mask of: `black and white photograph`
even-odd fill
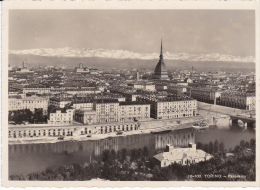
[[[203,186],[204,182],[212,181],[229,182],[229,187],[238,182],[252,182],[259,185],[256,154],[259,131],[256,112],[257,106],[257,58],[257,44],[259,40],[257,11],[253,9],[198,9],[156,8],[152,9],[102,8],[80,9],[66,8],[26,8],[6,9],[7,21],[7,46],[6,61],[2,63],[2,74],[8,84],[2,92],[8,99],[2,99],[2,112],[7,120],[7,125],[2,125],[2,138],[6,137],[6,143],[3,147],[7,150],[6,174],[9,185],[16,182],[85,181],[99,183],[110,181],[147,181],[155,181],[160,182],[167,181],[188,183],[201,181],[196,185]]]

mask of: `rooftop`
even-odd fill
[[[142,96],[141,99],[148,100],[148,101],[161,102],[168,102],[179,101],[183,101],[194,100],[194,99],[187,96],[180,96],[176,95],[178,96],[169,96],[165,97],[151,96]]]
[[[149,103],[136,101],[131,101],[133,102],[121,102],[118,104],[123,105],[151,105]]]
[[[116,99],[98,99],[94,102],[99,103],[118,103],[118,100]]]
[[[226,91],[222,93],[222,95],[226,95],[235,96],[233,95],[242,96],[251,97],[252,96],[256,96],[254,92],[253,93],[249,92],[251,93],[244,92],[232,91]]]
[[[69,108],[65,109],[56,108],[52,110],[51,109],[50,113],[56,113],[57,111],[61,111],[61,113],[67,113],[67,110],[73,110],[73,108]]]
[[[178,160],[182,160],[187,157],[191,157],[193,159],[200,158],[204,158],[210,156],[212,156],[211,155],[207,153],[202,150],[199,149],[195,150],[188,148],[175,148],[169,152],[164,152],[156,155],[153,157],[160,161],[165,160],[173,161]]]

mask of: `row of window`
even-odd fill
[[[70,129],[66,129],[68,130],[62,129],[56,129],[58,130],[53,129],[51,130],[40,130],[37,132],[36,130],[30,131],[32,130],[26,131],[9,131],[9,137],[14,137],[14,138],[18,137],[35,136],[47,136],[48,133],[48,136],[65,135],[67,134],[68,135],[72,135],[72,131],[74,130]]]
[[[185,162],[185,164],[189,164],[194,163],[192,164],[197,163],[200,161],[198,160],[185,160],[184,164]],[[180,161],[173,161],[170,163],[174,163],[183,164],[183,161],[182,160]],[[164,162],[164,166],[167,166],[167,162],[165,160]]]

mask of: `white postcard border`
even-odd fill
[[[80,1],[65,1],[58,0],[54,1],[4,1],[2,4],[2,125],[2,173],[2,185],[5,187],[253,187],[260,186],[259,151],[256,154],[256,182],[212,182],[198,181],[194,182],[190,181],[183,182],[183,181],[158,182],[136,181],[133,182],[129,181],[125,182],[117,181],[109,182],[111,181],[51,181],[8,181],[8,174],[8,116],[7,112],[8,108],[8,47],[8,10],[15,9],[207,9],[214,10],[212,9],[239,10],[255,10],[256,20],[255,19],[256,27],[256,55],[256,99],[257,105],[256,116],[260,116],[259,109],[260,102],[259,97],[259,84],[260,80],[259,75],[260,71],[259,58],[260,49],[259,48],[259,6],[259,2],[250,2],[246,1],[240,2],[226,1],[214,2],[203,2],[185,1],[181,2],[165,1],[150,1],[146,0],[142,1],[102,1],[104,0],[96,1],[88,1],[84,0]],[[256,141],[257,145],[256,150],[259,150],[260,133],[259,126],[259,122],[256,122]]]

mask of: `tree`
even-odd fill
[[[220,149],[219,145],[220,146],[218,141],[216,140],[215,139],[214,146],[214,153],[220,152],[219,151],[219,147]]]
[[[225,152],[225,146],[223,142],[221,142],[219,146],[219,151],[221,152]]]
[[[209,152],[209,145],[208,144],[204,144],[203,146],[203,150],[206,152]]]
[[[111,153],[111,161],[115,161],[117,157],[116,151],[113,149],[112,148],[110,155]]]
[[[249,142],[246,142],[245,144],[245,148],[249,148],[250,147]]]
[[[55,180],[60,181],[64,180],[64,177],[60,174],[57,175]]]
[[[250,141],[250,148],[253,149],[255,148],[255,143],[256,143],[255,139],[252,138]]]
[[[110,166],[106,161],[104,164],[104,166],[102,172],[102,176],[107,179],[109,179],[111,177],[111,173]]]
[[[15,110],[12,115],[13,120],[16,124],[18,121],[18,112]]]
[[[106,163],[107,162],[111,162],[111,154],[109,150],[104,150],[102,154],[102,161]]]
[[[238,145],[234,147],[234,152],[237,153],[241,153],[242,149],[242,148],[243,147]]]
[[[127,153],[127,149],[123,148],[125,149],[120,150],[118,153],[118,158],[121,163],[123,163],[126,159]]]
[[[214,147],[212,142],[211,140],[208,147],[208,151],[211,155],[213,153],[214,149]]]
[[[143,152],[141,148],[140,147],[137,151],[137,156],[136,154],[137,159],[139,159],[143,156]]]
[[[200,142],[198,142],[197,145],[197,149],[203,149],[203,144]]]
[[[36,109],[38,108],[35,108],[34,119],[36,122],[43,122],[44,121],[43,118],[43,109],[42,108]]]
[[[144,157],[148,157],[149,155],[149,151],[147,147],[145,146],[143,149],[143,155]]]
[[[136,150],[135,148],[131,150],[131,161],[133,161],[137,159],[138,158],[137,155],[138,157],[137,148]]]
[[[30,122],[32,118],[33,114],[30,109],[25,109],[25,118],[24,116],[25,121],[29,121]]]
[[[245,141],[243,140],[241,140],[240,143],[241,148],[245,148]]]

